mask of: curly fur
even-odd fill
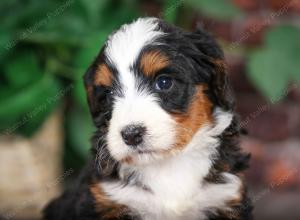
[[[92,157],[76,183],[72,188],[66,190],[63,195],[50,203],[43,213],[46,220],[83,220],[118,219],[122,220],[129,219],[141,220],[158,219],[169,219],[161,217],[154,218],[138,211],[139,205],[126,204],[126,199],[110,188],[116,183],[121,183],[120,191],[134,187],[135,194],[143,191],[142,195],[154,193],[151,180],[145,183],[145,175],[137,165],[130,165],[130,160],[122,161],[112,155],[107,138],[111,123],[112,113],[115,107],[113,98],[107,98],[107,88],[100,85],[95,85],[95,77],[100,65],[105,64],[109,70],[108,74],[118,78],[121,70],[127,61],[132,63],[129,70],[137,70],[136,74],[140,74],[139,63],[143,55],[149,50],[158,49],[179,67],[186,67],[180,71],[194,72],[196,74],[181,76],[194,84],[206,84],[204,94],[208,99],[208,104],[212,106],[211,112],[215,114],[220,110],[233,116],[228,126],[211,136],[211,141],[217,145],[208,155],[209,169],[202,173],[207,173],[201,181],[201,186],[206,189],[212,188],[221,189],[229,184],[231,178],[235,178],[242,184],[237,197],[217,207],[210,208],[202,204],[203,208],[199,214],[190,212],[197,209],[197,205],[181,218],[177,216],[171,219],[190,219],[198,220],[202,219],[217,220],[233,219],[240,220],[252,220],[252,206],[247,194],[246,187],[239,174],[248,167],[249,155],[241,152],[238,141],[240,133],[238,116],[234,114],[234,99],[231,91],[225,62],[222,51],[214,39],[208,34],[200,29],[193,33],[186,32],[161,20],[150,18],[152,19],[140,19],[132,25],[123,26],[120,31],[113,33],[106,44],[88,70],[84,78],[91,114],[97,130],[92,139]],[[171,98],[174,102],[168,103],[163,101],[159,102],[164,111],[179,114],[185,114],[191,105],[196,90],[192,87],[181,87],[187,92],[181,97],[176,90]],[[216,116],[211,114],[211,123],[216,125],[204,125],[195,133],[191,143],[199,133],[204,137],[210,133],[205,133],[218,126]],[[113,82],[107,81],[120,97],[125,96],[120,89],[121,82]],[[127,53],[131,41],[130,36],[137,41],[125,59],[121,57],[121,53]],[[141,87],[150,81],[142,73],[140,77]],[[133,25],[138,28],[138,32],[132,31],[131,35],[125,35]],[[222,190],[215,190],[211,191],[222,194]],[[144,38],[132,35],[140,33]],[[169,97],[161,96],[161,100],[165,100]],[[198,143],[209,148],[209,144]],[[212,202],[204,198],[204,202]],[[125,41],[129,45],[122,45]],[[115,44],[120,44],[116,49]],[[183,165],[187,162],[182,160]],[[203,190],[199,192],[208,193]],[[150,26],[155,23],[154,27]]]

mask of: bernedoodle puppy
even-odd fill
[[[45,220],[107,220],[111,219],[156,220],[223,220],[227,219],[244,220],[252,219],[252,208],[241,173],[247,167],[249,155],[241,152],[238,142],[240,131],[237,117],[234,112],[234,102],[228,82],[227,70],[222,51],[214,39],[201,29],[193,33],[187,32],[156,18],[141,18],[130,24],[123,25],[120,29],[110,35],[106,43],[88,70],[84,77],[90,111],[97,130],[92,139],[93,156],[91,160],[83,171],[76,185],[69,189],[59,198],[50,203],[45,212]]]

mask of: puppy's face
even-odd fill
[[[213,109],[218,103],[216,92],[212,90],[217,73],[222,54],[219,48],[211,37],[202,32],[195,34],[186,33],[157,19],[151,18],[143,18],[129,25],[125,25],[119,30],[110,36],[105,46],[85,76],[85,80],[91,112],[97,128],[105,130],[106,146],[112,157],[120,162],[137,164],[150,163],[182,152],[191,141],[196,132],[203,126],[213,123]]]

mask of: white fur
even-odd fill
[[[215,121],[214,125],[207,125],[199,129],[183,152],[170,158],[164,160],[160,160],[155,163],[137,166],[122,165],[121,170],[121,178],[129,172],[135,171],[138,175],[136,181],[139,182],[139,186],[132,184],[124,186],[121,182],[102,182],[101,186],[110,198],[117,202],[128,206],[142,215],[143,220],[181,220],[186,219],[193,220],[206,219],[205,212],[208,209],[212,211],[216,208],[226,208],[225,203],[231,200],[237,198],[241,184],[239,178],[229,173],[224,173],[223,176],[227,179],[227,183],[223,184],[203,184],[203,179],[208,173],[212,165],[213,159],[218,156],[216,149],[219,144],[218,136],[229,126],[232,120],[232,114],[217,109],[215,113]],[[145,185],[151,192],[145,190],[140,187],[140,184]]]
[[[159,105],[157,98],[146,90],[138,91],[138,82],[133,73],[129,67],[135,62],[143,47],[150,43],[155,44],[154,40],[164,34],[157,30],[157,19],[152,18],[139,19],[135,22],[129,25],[124,25],[121,29],[110,37],[107,45],[106,54],[110,60],[118,69],[122,90],[124,97],[117,97],[114,103],[112,118],[109,125],[109,131],[107,136],[108,144],[108,148],[111,154],[116,160],[121,160],[136,153],[122,141],[121,131],[126,126],[134,124],[142,124],[147,129],[142,148],[145,150],[165,150],[171,147],[175,138],[175,124],[170,115],[165,112]],[[146,163],[153,157],[148,155],[135,154],[135,160]]]
[[[153,41],[165,33],[155,29],[157,29],[157,18],[140,18],[132,23],[123,25],[118,31],[110,36],[107,43],[107,47],[105,53],[112,63],[115,64],[120,73],[126,75],[128,71],[129,66],[133,64],[136,60],[142,49],[147,45],[155,42]]]
[[[146,150],[164,150],[171,147],[175,139],[175,123],[169,114],[164,111],[159,105],[154,96],[150,94],[142,93],[137,92],[134,88],[128,88],[125,93],[125,98],[117,98],[115,102],[112,114],[112,119],[110,120],[109,129],[107,137],[108,148],[111,154],[115,159],[120,160],[125,158],[128,156],[135,156],[135,159],[146,164],[151,159],[150,156],[147,160],[147,154],[141,155],[137,154],[133,149],[125,144],[121,135],[121,131],[125,126],[133,124],[141,124],[146,127],[147,131],[144,137],[144,143],[142,143],[141,149]]]
[[[118,203],[128,206],[142,215],[143,220],[181,220],[185,219],[194,220],[205,219],[205,211],[208,209],[212,211],[216,208],[225,208],[225,202],[237,198],[241,183],[237,177],[228,173],[223,174],[227,180],[227,184],[203,184],[203,180],[210,170],[214,158],[218,157],[216,149],[219,144],[218,136],[229,126],[232,120],[232,114],[224,112],[218,108],[215,112],[215,125],[208,124],[199,129],[190,142],[183,151],[162,160],[157,160],[160,154],[137,154],[123,142],[120,132],[126,126],[132,124],[142,124],[148,129],[142,148],[148,150],[166,150],[174,147],[176,124],[172,117],[161,108],[156,97],[145,89],[141,91],[137,89],[138,82],[129,68],[136,60],[143,47],[150,43],[154,43],[155,39],[164,34],[157,30],[156,19],[149,19],[139,19],[135,23],[123,26],[121,30],[112,35],[109,39],[105,53],[118,70],[124,96],[116,98],[113,109],[107,137],[108,149],[113,157],[120,160],[128,156],[134,156],[136,160],[134,165],[122,164],[119,172],[122,179],[134,171],[137,175],[130,184],[124,186],[123,182],[102,182],[100,186],[110,198]],[[141,185],[147,187],[150,191],[144,190]]]

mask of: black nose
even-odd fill
[[[126,126],[121,132],[122,137],[125,143],[130,146],[136,146],[142,143],[144,134],[145,134],[146,130],[146,128],[140,125],[128,125],[130,126]]]

